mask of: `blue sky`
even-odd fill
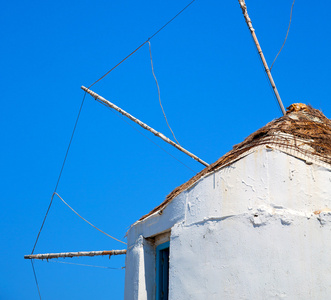
[[[1,108],[0,112],[1,134],[1,187],[0,228],[2,240],[1,254],[0,299],[39,299],[30,262],[23,259],[24,254],[30,254],[57,180],[83,95],[80,86],[91,84],[149,37],[190,1],[51,1],[3,1],[1,12]],[[169,121],[180,144],[210,164],[216,160],[251,133],[282,114],[270,88],[237,1],[196,0],[186,11],[151,40],[155,72],[160,86],[162,102]],[[109,110],[87,95],[57,193],[86,219],[113,236],[125,240],[125,234],[132,223],[163,201],[167,194],[204,167],[147,132],[143,133],[190,168],[185,166],[157,147]],[[329,57],[331,27],[329,20],[330,2],[326,1],[315,4],[308,0],[295,2],[291,27],[287,43],[271,71],[285,106],[300,101],[322,110],[327,117],[331,117],[331,105],[329,91],[331,61]],[[68,258],[64,262],[105,266],[120,269],[105,269],[57,263],[36,261],[35,266],[43,299],[122,299],[124,292],[124,257]],[[171,136],[163,117],[150,64],[147,44],[92,88],[95,91],[169,137]],[[55,198],[34,253],[122,249],[122,244],[110,239],[85,223],[69,210],[59,199]],[[292,0],[265,1],[247,0],[248,10],[268,63],[272,62],[285,39]]]

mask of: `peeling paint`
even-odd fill
[[[254,193],[255,191],[254,186],[246,183],[243,179],[242,182],[242,183],[251,188]]]
[[[318,217],[318,221],[319,220],[321,225],[324,226],[327,224],[331,224],[331,213],[330,211],[328,212],[321,212]]]

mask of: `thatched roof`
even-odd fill
[[[262,145],[269,145],[289,153],[295,153],[303,157],[311,158],[312,160],[331,165],[331,121],[320,111],[304,104],[293,104],[287,108],[286,115],[275,120],[269,123],[249,136],[242,142],[234,146],[232,150],[212,164],[204,169],[188,181],[175,189],[166,197],[165,201],[155,208],[149,213],[143,216],[140,221],[166,207],[169,202],[181,193],[190,187],[201,178],[233,162],[241,157],[248,151],[255,147]]]

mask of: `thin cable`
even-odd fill
[[[161,101],[159,85],[155,74],[154,71],[153,60],[152,58],[151,45],[150,41],[148,41],[149,47],[149,51],[151,62],[152,73],[155,80],[158,92],[159,103],[166,122],[168,127],[170,130],[176,142],[180,145],[180,144],[176,138],[173,131],[168,122],[163,106]]]
[[[89,90],[94,84],[95,84],[101,80],[105,77],[112,71],[127,59],[133,54],[137,51],[150,40],[162,30],[177,17],[184,11],[194,2],[197,0],[193,0],[179,12],[171,19],[160,28],[151,36],[139,46],[132,52],[123,59],[118,63],[102,76],[88,87]]]
[[[147,40],[144,42],[132,52],[123,59],[113,67],[106,73],[93,83],[87,88],[89,89],[95,84],[101,80],[105,77],[112,71],[122,63],[133,54],[140,49],[143,45],[147,43],[148,40]]]
[[[270,72],[277,58],[281,52],[285,44],[289,33],[292,17],[293,8],[295,1],[296,0],[293,0],[292,7],[291,5],[290,19],[286,35],[285,39],[281,48],[275,58],[272,64],[271,63]]]
[[[36,284],[37,287],[40,300],[42,299],[41,296],[41,295],[38,282],[34,266],[33,261],[32,259],[31,262],[31,263],[33,271]]]
[[[184,163],[171,154],[159,145],[152,140],[150,138],[140,131],[125,119],[119,114],[115,113],[111,108],[106,105],[101,101],[98,101],[106,107],[113,113],[121,119],[131,127],[147,139],[163,151],[180,163],[184,166],[190,170],[195,174],[197,174],[198,173]]]
[[[46,213],[39,231],[34,245],[31,254],[33,254],[40,236],[42,230],[53,202],[54,194],[56,193],[57,189],[62,173],[68,154],[73,138],[76,128],[80,115],[83,105],[85,98],[86,94],[85,92],[83,98],[79,111],[73,131],[71,137],[65,156],[60,172],[57,182],[48,207]],[[196,0],[193,0],[185,7],[171,19],[144,42],[132,52],[97,80],[92,84],[88,87],[90,88],[105,77],[112,71],[138,50],[151,39],[156,35],[170,23],[185,10]],[[39,288],[33,264],[32,263],[32,267],[34,272],[35,278],[37,285],[40,298],[41,299]],[[190,169],[195,173],[192,169],[188,167]],[[158,147],[162,149],[159,145]],[[123,243],[125,242],[119,241]],[[164,149],[163,150],[166,152]],[[175,157],[174,158],[177,160]],[[185,164],[184,165],[187,167]]]
[[[162,30],[177,17],[184,11],[192,4],[194,4],[192,3],[196,1],[194,0],[192,1],[179,12],[171,19],[164,25],[151,36],[147,41],[150,40]]]
[[[93,265],[85,264],[74,263],[59,261],[46,261],[49,262],[54,263],[58,263],[74,265],[83,266],[99,268],[109,269],[116,270],[121,270],[125,269],[125,267],[117,268],[102,266]]]
[[[78,114],[73,130],[67,149],[58,178],[54,191],[52,195],[50,203],[47,210],[41,226],[39,231],[33,248],[31,254],[33,254],[36,246],[39,239],[39,237],[44,225],[50,209],[53,201],[54,195],[56,193],[62,174],[66,161],[69,151],[74,135],[78,122],[82,109],[86,95],[86,92],[85,92],[82,100]]]
[[[58,196],[61,201],[68,207],[78,216],[90,225],[102,233],[113,239],[126,245],[126,243],[108,234],[95,226],[80,215],[67,203],[64,201],[58,193],[54,192],[54,195]]]

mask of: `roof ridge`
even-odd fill
[[[162,209],[174,198],[193,184],[206,175],[234,161],[250,150],[261,145],[273,144],[284,149],[288,152],[298,153],[302,156],[313,157],[325,164],[331,165],[331,121],[319,110],[315,109],[309,105],[298,103],[294,103],[288,107],[285,115],[268,123],[264,126],[248,136],[244,141],[238,144],[234,145],[232,150],[228,152],[216,161],[197,174],[188,181],[173,190],[160,205],[139,219],[142,220],[154,213]],[[275,134],[280,132],[282,135]]]

